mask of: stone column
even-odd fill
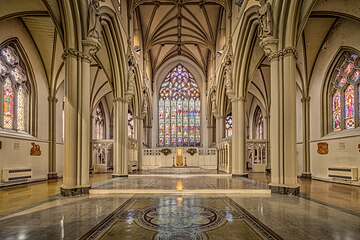
[[[138,170],[142,170],[142,162],[143,152],[142,154],[143,146],[143,118],[140,116],[136,116],[134,117],[134,121],[136,128],[136,136],[138,148],[138,157],[137,155],[138,161]]]
[[[55,97],[50,96],[48,97],[49,107],[49,162],[48,175],[48,179],[56,179],[58,178],[57,174],[56,163],[56,105],[58,101],[59,100]]]
[[[127,134],[128,121],[127,117],[128,111],[128,104],[127,100],[123,98],[118,97],[113,100],[114,104],[114,143],[113,148],[114,146],[113,163],[113,177],[128,177],[128,132]]]
[[[232,133],[233,131],[232,140],[232,175],[235,176],[247,177],[248,175],[246,172],[246,105],[245,107],[246,100],[243,96],[232,100],[232,116],[233,126]]]
[[[225,118],[227,117],[223,116],[216,116],[216,141],[218,145],[225,136]]]
[[[90,69],[91,55],[95,53],[100,47],[100,43],[94,39],[92,40],[83,40],[83,52],[73,49],[65,49],[63,57],[65,62],[65,125],[64,148],[64,175],[63,184],[61,187],[61,196],[71,196],[75,195],[88,194],[90,186],[89,181],[89,168],[90,146],[90,92],[91,88],[90,83]]]
[[[310,109],[310,97],[305,97],[301,99],[302,104],[303,118],[302,117],[303,123],[303,168],[302,177],[305,178],[311,178],[310,159],[310,119],[309,115]]]
[[[268,56],[270,61],[271,89],[271,102],[270,113],[271,117],[270,126],[271,170],[271,180],[270,187],[273,192],[285,194],[299,194],[299,184],[297,183],[296,168],[296,80],[295,75],[296,67],[295,63],[296,49],[290,47],[277,51],[277,41],[271,39],[268,41],[263,40],[261,44]]]

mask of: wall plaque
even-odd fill
[[[321,142],[317,144],[318,146],[317,152],[322,155],[328,154],[329,150],[328,147],[328,143],[324,142]]]
[[[40,156],[41,154],[40,145],[36,144],[33,142],[31,143],[32,147],[30,150],[30,155],[33,156]]]

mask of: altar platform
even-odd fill
[[[185,167],[160,167],[155,169],[147,170],[140,172],[141,175],[148,174],[224,174],[216,170],[206,169],[201,167],[193,166],[187,166]]]
[[[98,194],[202,194],[247,194],[251,195],[256,194],[264,194],[270,196],[271,192],[267,184],[263,184],[250,179],[238,177],[234,178],[228,174],[201,173],[199,174],[153,174],[143,175],[139,174],[135,175],[131,175],[127,178],[114,178],[92,185],[89,193],[93,195]]]

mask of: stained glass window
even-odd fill
[[[333,98],[333,129],[334,131],[338,131],[341,130],[341,107],[340,96],[340,92],[338,89],[334,94],[332,100]]]
[[[355,115],[354,108],[354,87],[351,85],[350,85],[346,88],[345,95],[345,100],[344,98],[345,106],[345,128],[349,129],[350,128],[354,128],[355,124],[355,118],[354,120]]]
[[[360,120],[359,116],[355,117],[356,109],[360,110],[360,95],[358,99],[355,98],[355,92],[360,92],[359,87],[357,83],[360,78],[360,68],[359,64],[358,64],[360,60],[358,55],[354,53],[349,52],[345,52],[333,73],[334,77],[333,86],[330,90],[332,93],[331,97],[332,103],[331,109],[332,113],[332,131],[340,131],[343,129],[350,129],[355,128],[358,124],[355,119],[357,118]]]
[[[14,108],[14,93],[11,80],[8,78],[5,79],[4,92],[4,97],[3,95],[4,101],[4,128],[11,129],[13,128]]]
[[[133,116],[130,111],[129,113],[128,111],[128,137],[130,138],[134,138],[134,121]]]
[[[105,117],[103,107],[101,102],[100,101],[96,108],[95,117],[95,133],[96,139],[98,139],[100,140],[105,138]]]
[[[179,64],[168,73],[160,88],[159,95],[159,140],[158,142],[159,146],[200,146],[201,142],[201,111],[200,92],[198,86],[193,77],[193,76],[183,65]]]
[[[231,113],[227,115],[225,119],[225,137],[229,137],[232,136],[232,115]]]
[[[25,131],[25,110],[26,94],[24,89],[23,86],[20,86],[20,87],[17,94],[17,130]]]
[[[8,45],[0,48],[0,75],[3,80],[4,81],[0,81],[0,87],[2,87],[3,92],[2,96],[3,108],[3,112],[0,116],[2,124],[0,124],[4,129],[8,129],[22,131],[26,131],[26,122],[27,118],[26,111],[28,91],[28,86],[26,74],[25,70],[21,67],[20,60],[17,53],[15,49]]]
[[[262,139],[264,138],[263,133],[264,124],[263,117],[261,110],[259,106],[257,106],[255,110],[254,118],[255,134],[255,139]]]

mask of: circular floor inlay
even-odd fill
[[[144,210],[144,214],[138,218],[139,223],[141,226],[151,230],[154,230],[162,232],[167,232],[173,234],[177,234],[194,233],[200,230],[207,230],[215,229],[221,226],[225,223],[224,219],[221,214],[217,213],[217,211],[207,207],[195,205],[189,203],[175,204],[177,203],[164,206],[156,206],[148,208]],[[194,239],[191,237],[185,238],[185,234],[183,239]],[[170,239],[176,239],[175,236]]]

